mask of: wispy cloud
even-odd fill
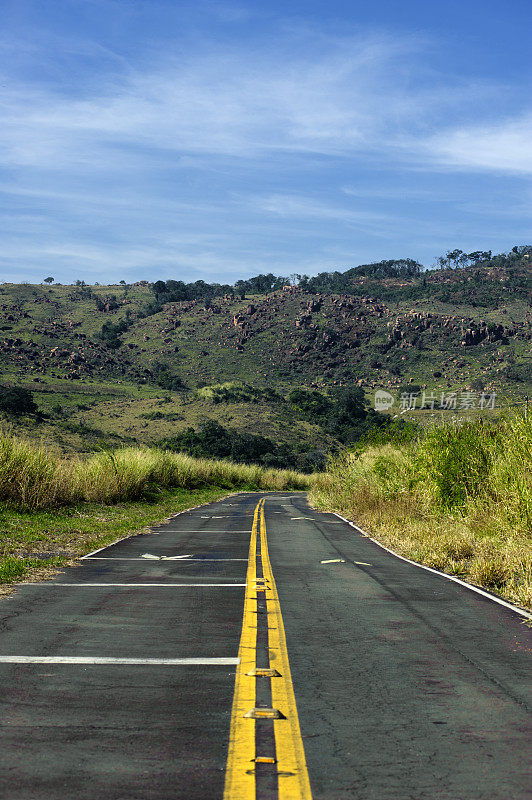
[[[532,111],[530,113],[496,123],[471,125],[448,130],[429,138],[425,145],[427,154],[442,164],[466,170],[480,170],[504,173],[528,174],[532,173]]]
[[[152,64],[146,69],[108,71],[99,89],[85,88],[86,97],[70,96],[47,87],[7,85],[2,93],[4,124],[0,140],[11,164],[55,168],[59,164],[74,166],[131,163],[140,157],[149,160],[156,152],[167,156],[191,153],[251,158],[285,153],[316,154],[347,157],[352,152],[394,149],[401,131],[422,125],[437,112],[442,116],[449,105],[464,106],[480,92],[477,84],[436,85],[432,90],[413,88],[409,79],[410,59],[423,45],[413,37],[320,38],[314,35],[303,53],[289,53],[289,47],[266,48],[257,54],[244,47],[227,50],[212,45],[207,53],[182,57],[178,63]]]
[[[532,112],[494,122],[493,109],[505,88],[489,80],[459,78],[430,68],[428,39],[417,35],[372,33],[338,36],[295,24],[280,26],[277,35],[222,44],[200,34],[176,41],[175,54],[123,55],[109,46],[73,37],[33,48],[6,62],[5,77],[0,77],[0,167],[4,169],[1,188],[7,195],[3,216],[7,232],[2,253],[8,275],[25,264],[39,272],[59,264],[65,273],[77,266],[97,281],[119,271],[122,278],[158,270],[163,274],[241,277],[254,270],[325,268],[329,253],[348,258],[351,247],[364,258],[393,257],[389,242],[426,241],[457,229],[455,222],[421,220],[400,206],[405,192],[395,179],[399,173],[424,175],[465,173],[522,176],[532,171]],[[411,179],[407,195],[421,206],[444,198],[450,208],[461,194],[454,185],[437,194],[428,182],[417,187]],[[223,24],[239,24],[250,15],[246,5],[206,4]],[[64,67],[78,59],[91,66],[80,76]],[[54,67],[41,80],[38,61]],[[478,204],[464,204],[465,213],[482,213]],[[25,54],[33,70],[20,68]],[[98,0],[103,9],[114,5]]]
[[[287,218],[334,220],[351,223],[361,223],[388,220],[388,215],[366,210],[352,209],[319,201],[312,198],[298,195],[286,195],[279,194],[255,199],[257,207],[276,215]]]

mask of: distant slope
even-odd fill
[[[331,387],[361,385],[368,393],[377,388],[396,390],[408,382],[440,391],[468,388],[473,383],[497,391],[508,405],[525,396],[532,389],[531,346],[532,337],[531,270],[526,256],[507,259],[505,263],[433,271],[409,277],[375,278],[352,271],[341,275],[342,295],[331,291],[334,281],[321,292],[292,287],[241,298],[228,294],[207,298],[165,302],[166,295],[144,282],[130,286],[57,286],[1,284],[0,289],[0,356],[1,384],[31,387],[41,408],[63,419],[137,441],[152,440],[210,417],[244,430],[269,431],[275,440],[307,439],[309,447],[328,444],[328,437],[301,425],[292,430],[290,414],[275,402],[235,403],[230,409],[189,394],[202,385],[237,380],[285,394],[293,387],[317,388],[327,392]],[[170,392],[173,405],[157,423],[142,416],[154,412],[153,405]],[[78,432],[69,431],[66,446],[79,447]]]

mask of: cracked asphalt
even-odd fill
[[[243,493],[179,515],[148,533],[124,539],[41,584],[24,584],[0,603],[0,793],[4,800],[56,800],[74,795],[77,800],[145,800],[222,798],[253,511],[261,495]],[[314,800],[523,800],[530,797],[530,660],[532,632],[519,615],[457,584],[395,558],[335,516],[310,510],[303,493],[264,493],[269,554],[279,596],[297,709]]]

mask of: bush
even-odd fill
[[[129,326],[127,320],[123,320],[115,324],[109,321],[105,322],[102,326],[99,334],[99,338],[102,339],[108,349],[118,349],[122,344],[120,337],[121,334],[126,332]]]
[[[199,397],[209,400],[215,404],[223,402],[227,403],[252,402],[254,403],[259,402],[278,401],[279,397],[274,390],[255,388],[246,383],[234,382],[226,382],[222,384],[204,385],[196,390]]]
[[[0,386],[0,411],[16,416],[28,414],[33,414],[37,412],[37,406],[34,401],[32,393],[26,389],[18,387],[8,387]]]
[[[171,373],[167,364],[156,362],[153,367],[153,371],[155,376],[155,381],[157,385],[169,391],[183,391],[186,387],[181,378]]]
[[[297,410],[303,414],[305,418],[311,421],[321,420],[330,410],[332,406],[332,402],[326,395],[314,390],[311,391],[302,389],[292,389],[288,394],[287,399]]]
[[[173,437],[159,442],[160,447],[176,452],[183,452],[196,457],[204,457],[226,459],[242,464],[250,464],[254,463],[283,469],[296,467],[296,457],[289,445],[284,444],[278,445],[267,437],[255,434],[251,434],[224,427],[215,421],[208,421],[203,424],[199,431],[195,431],[192,427]]]
[[[387,444],[405,444],[414,440],[420,433],[420,427],[416,423],[400,419],[392,420],[386,425],[375,425],[369,428],[361,437],[356,447],[364,448],[371,446]]]
[[[454,426],[450,425],[430,430],[421,443],[415,461],[419,479],[424,482],[431,481],[436,490],[436,498],[443,507],[452,508],[463,505],[468,498],[475,498],[487,491],[489,484],[489,475],[493,462],[495,441],[498,437],[496,432],[483,427],[477,422]]]

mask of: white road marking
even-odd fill
[[[363,562],[353,561],[353,564],[359,565],[372,566],[372,565],[366,562]]]
[[[191,562],[212,561],[242,561],[247,562],[248,558],[219,558],[197,557],[186,557],[184,564]],[[127,561],[141,561],[146,560],[142,557],[106,557],[92,556],[85,560],[97,560],[120,561],[126,560]],[[179,557],[160,557],[164,560],[172,560]]]
[[[160,559],[163,560],[178,560],[191,559],[193,556],[193,554],[187,554],[187,555],[165,556],[161,556]]]
[[[485,591],[456,577],[406,558],[396,553],[372,537],[352,522],[336,512],[332,512],[344,522],[348,524],[358,532],[373,542],[382,549],[399,559],[424,570],[440,576],[458,584],[498,604],[503,606],[527,619],[532,619],[532,614],[497,597],[492,595]]]
[[[172,560],[187,559],[191,558],[193,554],[182,555],[170,556],[159,556],[148,553],[146,553],[141,556],[142,559],[166,560]]]
[[[110,544],[93,551],[81,557],[81,560],[85,559],[110,547],[118,543],[127,539],[132,538],[131,537],[139,534],[133,534],[125,537],[121,537],[121,538],[116,540]]]
[[[140,534],[137,532],[124,537],[122,537],[107,545],[90,552],[79,559],[82,560],[90,557],[124,540],[133,538]],[[188,514],[193,511],[200,509],[204,509],[213,504],[212,502],[194,506],[172,515],[167,519],[175,519],[176,517]],[[236,493],[232,493],[227,497],[243,494],[241,491]],[[157,535],[152,530],[151,535]],[[213,502],[219,502],[218,500]]]
[[[336,563],[345,563],[345,559],[329,559],[327,560],[323,560],[319,562],[323,564]]]
[[[21,585],[27,585],[55,587],[88,588],[114,587],[135,588],[170,588],[193,587],[203,587],[207,588],[216,587],[226,587],[230,588],[239,587],[245,587],[246,583],[171,583],[80,583],[59,583],[51,581],[45,582],[29,582]]]
[[[240,664],[240,658],[204,657],[206,658],[124,658],[102,657],[32,656],[0,656],[0,663],[12,663],[21,664],[26,663],[49,664],[112,664],[135,665],[208,665],[231,666]]]
[[[296,517],[298,518],[291,518],[291,520],[301,520],[314,521],[314,518]]]

